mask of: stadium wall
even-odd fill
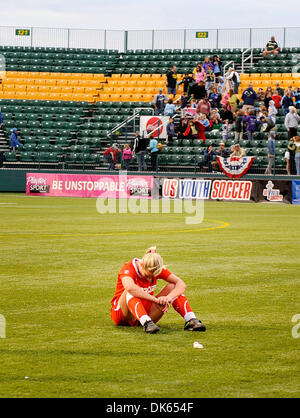
[[[155,197],[189,199],[220,200],[264,202],[276,202],[300,204],[300,180],[295,178],[264,176],[256,176],[246,175],[242,179],[236,180],[229,179],[224,175],[219,175],[206,173],[204,174],[160,173],[157,175],[154,173],[137,173],[133,172],[128,174],[134,178],[144,181],[148,178],[154,179],[152,192],[149,194]],[[2,169],[0,172],[0,192],[26,192],[26,180],[27,174],[31,171],[21,170],[10,170]],[[68,170],[60,173],[56,170],[41,170],[33,174],[37,178],[44,174],[45,179],[44,184],[49,180],[50,191],[52,188],[51,179],[61,176],[68,179],[68,174],[73,174],[72,179],[82,180],[83,175],[85,179],[95,181],[95,177],[108,178],[113,179],[117,176],[115,172],[107,173],[95,173],[95,171],[76,171]],[[55,193],[45,195],[64,195]],[[35,193],[27,190],[28,195]],[[47,181],[47,173],[50,174]],[[82,193],[82,197],[87,196]],[[38,194],[43,195],[43,192]]]

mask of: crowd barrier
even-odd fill
[[[134,172],[130,173],[120,172],[119,175],[102,173],[97,175],[93,172],[75,172],[70,171],[61,173],[49,170],[38,172],[27,172],[23,170],[8,170],[2,169],[0,173],[0,192],[25,192],[30,196],[52,196],[106,198],[125,198],[134,197],[141,198],[190,199],[260,202],[300,204],[300,179],[286,178],[277,178],[269,176],[261,176],[257,178],[248,174],[241,179],[230,179],[223,175],[195,174],[190,175],[177,173],[156,174],[152,173],[140,175]]]

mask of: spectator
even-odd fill
[[[267,175],[271,175],[273,173],[275,158],[275,141],[276,133],[273,131],[272,130],[269,134],[268,139],[268,145],[267,143],[268,151],[268,165],[265,171],[266,176]]]
[[[300,118],[295,107],[290,105],[289,112],[285,117],[285,126],[288,132],[288,139],[290,139],[296,136],[297,136],[297,130],[300,119]]]
[[[275,103],[272,99],[269,104],[268,116],[274,123],[275,125],[276,123],[276,116],[278,112],[275,106]]]
[[[11,145],[13,152],[15,152],[17,147],[22,146],[18,139],[19,130],[18,132],[17,128],[15,128],[12,130],[11,141]]]
[[[235,121],[235,141],[238,142],[242,140],[243,140],[243,124],[244,124],[243,120],[244,112],[243,110],[239,110],[237,113],[237,115]]]
[[[264,102],[265,98],[265,93],[262,88],[259,88],[257,94],[257,100],[260,102]]]
[[[223,123],[222,128],[222,139],[226,144],[229,138],[230,133],[232,129],[232,126],[230,125],[228,120],[227,120]]]
[[[220,142],[219,147],[220,148],[216,151],[219,156],[224,158],[228,158],[230,155],[230,153],[226,150],[225,145],[225,143],[224,142]]]
[[[204,159],[203,161],[199,163],[199,166],[200,170],[204,167],[208,166],[208,171],[211,172],[212,172],[212,163],[214,159],[217,154],[215,150],[213,150],[213,146],[211,145],[210,144],[204,152]]]
[[[129,144],[125,144],[124,147],[123,151],[122,160],[123,160],[125,165],[125,169],[128,171],[130,171],[130,161],[132,160],[133,156],[132,150],[130,148]]]
[[[296,136],[292,139],[294,139],[294,143],[290,146],[289,145],[289,149],[295,152],[295,160],[296,172],[297,176],[300,176],[300,137],[298,136]]]
[[[219,93],[218,92],[217,87],[213,87],[211,90],[211,94],[210,92],[208,99],[211,106],[211,107],[218,108],[220,107],[220,102],[222,98],[221,94]]]
[[[168,95],[172,94],[174,97],[174,99],[176,95],[177,79],[177,68],[174,64],[170,71],[167,72],[166,77],[166,84],[168,91]]]
[[[289,157],[290,174],[293,175],[297,174],[296,173],[295,155],[295,137],[292,137],[288,145]]]
[[[212,109],[210,118],[212,126],[212,129],[215,129],[220,130],[222,127],[222,123],[220,119],[220,115],[218,111],[216,109]]]
[[[158,141],[151,135],[149,139],[150,139],[149,149],[151,158],[151,167],[152,171],[156,172],[158,169],[158,153],[159,155]]]
[[[1,129],[3,125],[3,121],[1,109],[0,110],[0,129]]]
[[[233,150],[230,156],[231,157],[239,157],[241,158],[245,156],[246,154],[244,148],[242,148],[241,149],[240,144],[236,144],[233,146]]]
[[[251,110],[248,116],[244,114],[243,121],[246,125],[246,129],[248,137],[249,142],[252,143],[254,139],[254,133],[257,127],[257,120],[253,110]]]
[[[263,55],[266,59],[270,54],[278,55],[280,50],[278,43],[276,41],[274,36],[273,35],[268,43],[267,43],[265,48],[263,52]]]
[[[201,81],[190,88],[190,93],[193,99],[198,100],[200,100],[206,97],[207,93],[206,92],[205,85],[204,81]]]
[[[268,87],[265,93],[265,95],[264,104],[267,109],[269,108],[269,104],[272,99],[272,97],[273,93],[271,88],[269,87]]]
[[[297,88],[294,92],[293,94],[295,99],[295,105],[296,109],[300,109],[300,89],[298,86]]]
[[[223,77],[219,76],[217,79],[217,90],[220,95],[222,95],[223,91],[225,88],[225,79]]]
[[[289,108],[294,105],[294,103],[292,95],[287,91],[286,92],[282,99],[281,104],[283,109],[284,115],[285,117],[288,114],[290,109]]]
[[[181,98],[180,106],[182,110],[183,109],[186,108],[189,102],[189,100],[188,93],[186,92],[184,92]]]
[[[167,134],[167,138],[166,143],[172,142],[173,138],[175,135],[175,126],[174,121],[172,117],[170,117],[169,122],[166,128]]]
[[[185,119],[181,119],[178,127],[177,132],[178,139],[184,139],[184,133],[186,132],[187,128],[187,121]]]
[[[222,105],[222,107],[219,113],[220,114],[220,118],[222,122],[225,122],[227,119],[230,124],[234,123],[233,122],[233,113],[229,110],[227,109],[226,105]]]
[[[179,87],[182,83],[183,85],[183,91],[184,93],[188,93],[190,85],[194,82],[194,78],[188,73],[185,73],[183,78],[182,81],[181,80],[178,84]]]
[[[212,63],[206,68],[208,68],[206,72],[206,82],[205,86],[207,91],[209,91],[211,87],[215,84],[215,76]]]
[[[233,91],[235,90],[231,89],[229,91],[229,104],[231,112],[235,113],[238,108],[239,102],[239,100],[237,94]]]
[[[115,170],[116,167],[118,162],[117,159],[118,155],[121,153],[121,149],[119,147],[116,143],[104,151],[104,156],[105,160],[109,163],[109,169],[110,171]]]
[[[214,72],[216,80],[217,80],[220,75],[221,77],[222,71],[222,62],[219,57],[220,56],[215,55],[213,58],[212,62],[214,67]]]
[[[147,152],[148,140],[149,139],[140,136],[138,131],[137,133],[136,131],[136,136],[135,138],[133,151],[137,158],[138,166],[138,171],[146,171],[147,169],[147,165],[145,161],[145,156]]]
[[[275,125],[271,118],[270,118],[265,115],[264,115],[260,117],[260,123],[263,127],[263,132],[269,132],[275,128]]]
[[[280,109],[282,97],[283,96],[279,95],[278,90],[275,90],[271,96],[271,97],[274,102],[276,109]]]
[[[164,114],[165,103],[168,99],[168,97],[164,94],[162,89],[159,89],[159,93],[155,96],[153,102],[155,110],[155,115],[159,116]]]
[[[173,103],[173,100],[171,99],[170,98],[167,104],[166,104],[164,112],[164,116],[168,116],[170,117],[174,116],[174,115],[176,112],[176,107]]]
[[[213,65],[212,64],[210,60],[210,57],[206,56],[208,57],[205,57],[204,62],[202,66],[205,72],[207,73],[207,72],[209,68],[209,66]]]
[[[228,73],[225,76],[226,79],[228,80],[232,83],[232,87],[234,91],[235,94],[238,94],[239,90],[240,81],[240,77],[237,71],[234,70],[234,68],[230,68]]]
[[[276,82],[275,86],[276,86],[275,88],[279,96],[283,97],[284,95],[284,88],[283,90],[280,86],[280,83],[278,82]]]
[[[206,81],[206,73],[204,69],[200,63],[199,62],[194,70],[194,72],[195,82],[198,83],[201,81]]]
[[[291,175],[290,166],[290,153],[288,149],[285,153],[284,158],[286,162],[286,169],[287,175]]]
[[[211,106],[207,98],[204,98],[198,102],[197,109],[200,113],[205,114],[207,116],[209,116],[211,111]]]
[[[242,95],[242,101],[244,102],[243,109],[245,112],[249,112],[250,110],[254,110],[255,101],[257,100],[257,96],[254,90],[253,91],[253,87],[252,83],[250,83],[247,89],[245,89]]]

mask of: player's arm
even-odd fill
[[[173,299],[177,299],[176,298],[184,293],[186,289],[186,285],[184,281],[175,275],[175,274],[171,273],[168,277],[164,279],[165,281],[174,285],[174,289],[166,296],[165,296],[158,298],[160,304],[163,304],[170,305]]]
[[[133,296],[137,298],[148,300],[152,302],[159,303],[158,299],[144,291],[143,289],[136,285],[134,281],[131,277],[127,276],[126,276],[122,278],[122,283],[124,287],[124,289],[130,293]]]

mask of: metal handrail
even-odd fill
[[[226,73],[225,69],[228,69],[226,68],[232,66],[232,68],[235,68],[235,62],[233,60],[227,63],[223,66],[223,75],[224,77]]]
[[[150,110],[152,111],[152,115],[154,115],[154,111],[152,107],[151,109],[150,107],[148,108],[134,108],[133,113],[134,114],[130,116],[125,120],[119,124],[114,128],[107,134],[107,137],[111,136],[111,135],[126,125],[137,117],[140,116],[140,111],[145,110]]]
[[[246,50],[242,52],[242,73],[244,73],[245,64],[250,58],[250,63],[252,67],[253,63],[253,48],[250,48],[246,49]],[[246,53],[250,51],[251,52],[250,55],[245,58]]]

